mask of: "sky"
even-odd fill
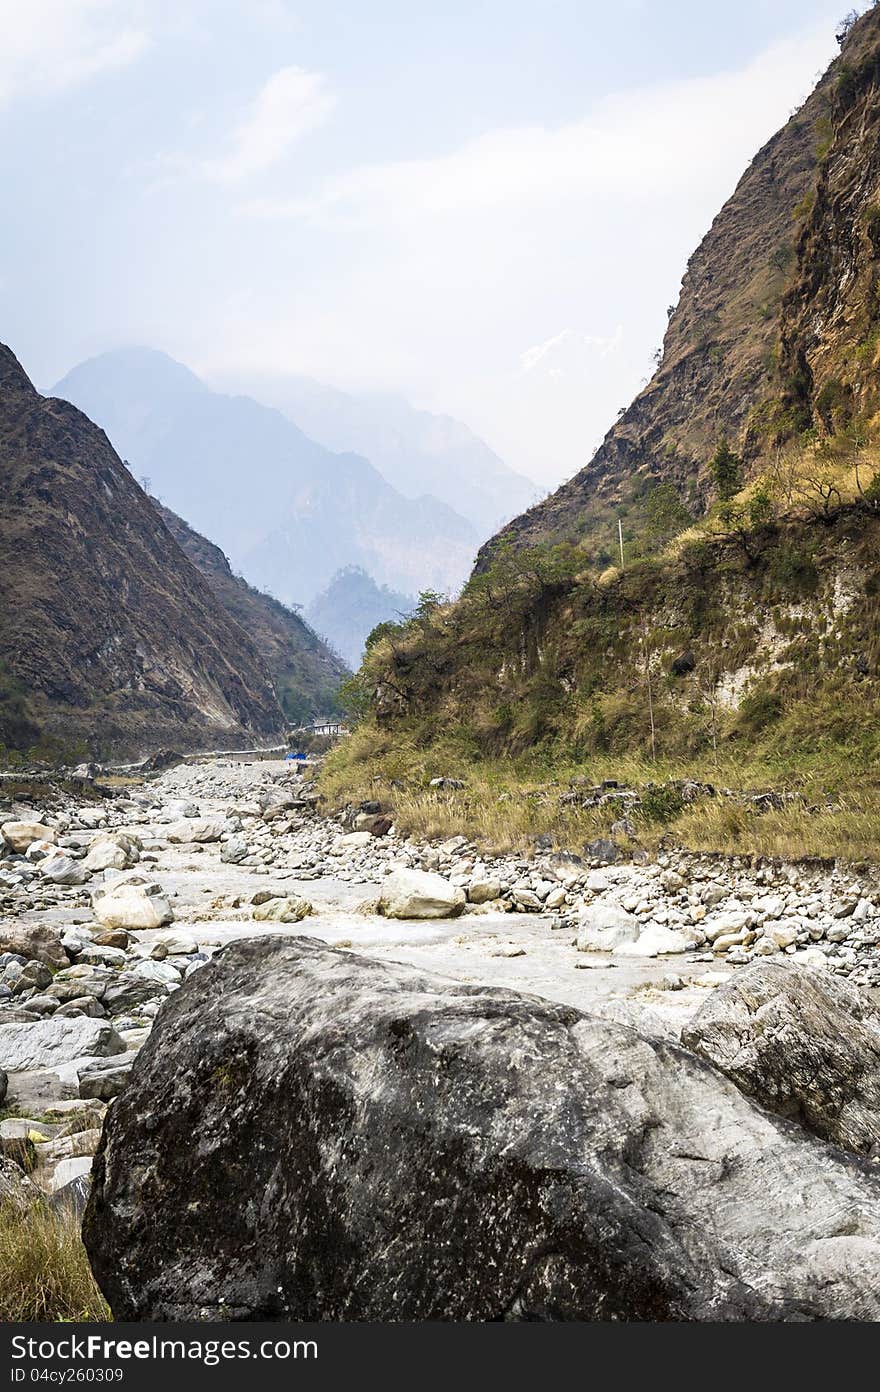
[[[837,50],[834,34],[847,0],[741,0],[737,7],[692,0],[343,0],[0,0],[0,249],[0,335],[43,389],[77,362],[106,349],[138,343],[163,349],[211,380],[293,371],[350,390],[400,393],[418,406],[459,416],[514,466],[549,489],[582,467],[617,415],[647,378],[688,259],[751,158],[806,95]]]

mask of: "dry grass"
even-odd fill
[[[0,1323],[44,1322],[107,1322],[113,1317],[94,1280],[81,1238],[79,1221],[72,1212],[55,1213],[40,1203],[23,1212],[12,1204],[0,1205]]]
[[[823,756],[824,774],[804,765],[798,770],[725,758],[720,761],[647,760],[632,756],[603,756],[583,764],[474,759],[473,754],[439,742],[426,750],[399,729],[390,734],[365,723],[330,756],[321,776],[321,788],[332,807],[374,798],[393,809],[396,825],[403,834],[434,841],[462,833],[487,849],[526,853],[539,837],[549,837],[555,848],[579,852],[587,842],[607,833],[618,812],[613,804],[595,810],[560,803],[575,776],[597,783],[609,778],[635,790],[687,777],[722,788],[757,791],[789,789],[799,797],[784,809],[761,812],[730,797],[702,798],[665,822],[635,821],[640,844],[651,851],[663,835],[689,849],[798,858],[808,856],[835,857],[847,861],[880,861],[880,786],[875,772]],[[430,789],[430,778],[440,775],[463,779],[463,790]]]
[[[869,790],[864,805],[812,812],[801,806],[760,813],[727,800],[700,802],[671,824],[670,829],[678,841],[690,849],[790,858],[813,857],[833,857],[849,862],[880,862],[880,801],[875,790]]]

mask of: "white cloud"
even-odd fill
[[[234,134],[229,152],[223,157],[206,161],[202,165],[203,175],[219,182],[235,182],[263,172],[283,159],[301,137],[324,122],[334,108],[335,100],[323,75],[292,65],[280,69],[268,79]]]
[[[454,151],[433,158],[362,165],[325,180],[310,196],[256,198],[244,205],[245,212],[264,218],[371,223],[392,215],[397,224],[451,215],[464,216],[518,206],[560,206],[599,196],[645,203],[655,195],[689,190],[696,181],[717,173],[724,150],[754,151],[813,85],[803,77],[827,54],[827,34],[822,31],[772,46],[746,67],[733,72],[619,93],[604,100],[585,118],[553,127],[535,125],[491,130]]]
[[[127,67],[144,53],[150,42],[146,29],[134,20],[129,7],[112,0],[0,0],[0,107],[20,98],[38,98],[56,95],[84,83],[102,73]]]
[[[623,338],[623,326],[618,326],[614,335],[609,337],[567,328],[520,354],[520,367],[523,375],[540,371],[559,379],[574,376],[581,376],[590,369],[596,358],[604,359],[620,348]]]
[[[615,93],[565,124],[497,128],[435,157],[360,164],[301,188],[299,181],[238,203],[244,224],[266,255],[284,257],[285,275],[276,279],[257,340],[245,317],[232,313],[215,340],[234,335],[238,360],[266,369],[287,368],[331,380],[404,390],[428,408],[447,409],[480,429],[501,452],[535,478],[556,480],[576,470],[647,376],[686,262],[754,153],[788,119],[833,53],[826,26],[774,45],[735,71]]]

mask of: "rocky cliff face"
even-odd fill
[[[230,616],[248,635],[268,668],[284,712],[293,720],[304,720],[313,715],[326,714],[334,709],[339,685],[349,674],[344,661],[328,647],[299,615],[269,595],[258,590],[233,573],[227,558],[220,548],[195,531],[184,521],[159,502],[154,502],[163,521],[182,550],[207,581],[216,597]]]
[[[872,9],[852,27],[838,56],[807,101],[756,156],[689,263],[654,378],[612,428],[590,463],[553,495],[511,523],[501,535],[522,548],[547,539],[583,540],[588,551],[611,559],[617,517],[627,523],[639,498],[659,482],[672,483],[684,505],[698,516],[712,496],[707,467],[722,434],[729,436],[755,468],[779,443],[810,427],[832,434],[859,416],[866,427],[876,412],[876,371],[880,349],[880,148],[878,144],[880,61],[880,11]],[[486,567],[498,539],[483,547],[477,569]]]
[[[285,723],[266,668],[245,632],[223,609],[111,447],[102,431],[70,404],[38,395],[9,348],[0,349],[0,660],[37,726],[64,741],[86,740],[95,751],[136,753],[170,742],[191,748],[278,736]]]

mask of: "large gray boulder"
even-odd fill
[[[763,1105],[784,1116],[795,1118],[816,1134],[847,1150],[880,1156],[880,1014],[858,989],[828,972],[817,973],[793,965],[764,961],[736,974],[728,984],[712,994],[682,1033],[682,1042],[714,1064]]]
[[[815,1318],[880,1319],[880,1175],[756,1106],[716,1070],[681,1048],[545,1000],[447,981],[402,964],[381,964],[309,939],[266,937],[230,944],[167,1002],[105,1122],[83,1234],[97,1279],[119,1320],[487,1320],[506,1319],[765,1320]]]

